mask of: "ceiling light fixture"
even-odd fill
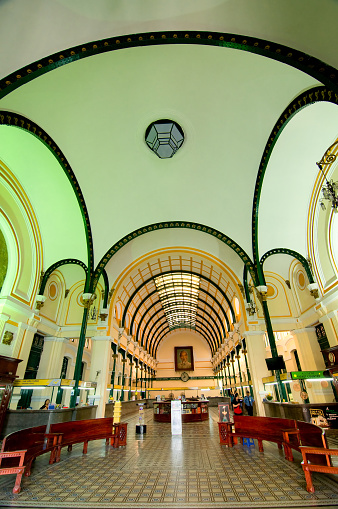
[[[182,128],[174,121],[166,119],[162,119],[151,123],[148,127],[145,134],[145,140],[149,148],[160,158],[171,158],[178,150],[182,146],[184,139],[184,134]]]
[[[322,188],[322,197],[319,201],[322,210],[326,210],[326,207],[322,199],[330,200],[332,209],[336,212],[338,211],[338,198],[337,194],[338,188],[338,182],[334,182],[332,179],[328,181],[325,174],[323,170],[323,166],[331,164],[336,161],[337,154],[331,153],[333,148],[338,144],[336,140],[326,151],[320,161],[316,163],[323,175],[325,180],[325,184]]]
[[[186,328],[195,329],[196,314],[197,310],[200,279],[199,277],[191,274],[190,273],[171,273],[155,277],[154,280],[160,300],[168,322],[170,330],[181,328]]]

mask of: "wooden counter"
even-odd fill
[[[187,401],[181,403],[182,419],[182,423],[192,422],[196,422],[201,421],[208,420],[209,416],[208,411],[208,400],[192,401],[187,400]],[[165,401],[155,402],[153,404],[154,417],[154,421],[161,422],[171,422],[171,403],[170,399]]]

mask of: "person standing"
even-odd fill
[[[247,411],[249,416],[253,416],[253,408],[254,398],[251,396],[249,391],[247,389],[246,393],[246,397],[245,395],[244,400],[245,407]]]
[[[239,397],[237,392],[234,397],[233,404],[233,411],[235,415],[241,415],[243,414],[241,404]]]

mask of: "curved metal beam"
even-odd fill
[[[148,299],[148,298],[158,292],[156,288],[152,292],[148,293],[146,297],[142,300],[136,308],[132,316],[130,324],[130,331],[132,331],[133,327],[134,321],[139,310],[142,306]]]
[[[200,287],[199,291],[206,294],[207,295],[215,302],[216,302],[224,317],[226,321],[228,328],[230,331],[230,327],[229,320],[224,310],[219,302],[216,298],[216,297],[206,290]],[[142,316],[137,326],[137,327],[135,335],[135,340],[138,341],[139,333],[141,325],[145,317],[151,308],[155,306],[157,304],[162,302],[159,300],[151,305],[145,312]],[[203,300],[199,297],[199,300],[208,306],[212,309],[219,320],[220,323],[222,328],[224,338],[226,336],[226,332],[223,324],[222,321],[212,306],[208,302]],[[146,297],[144,300],[143,298],[143,304],[147,299]],[[147,296],[154,294],[152,293]],[[132,327],[130,330],[132,331]]]
[[[147,348],[147,345],[145,344],[144,343],[143,339],[146,332],[146,330],[149,324],[154,318],[158,313],[162,312],[163,314],[161,318],[166,318],[166,316],[164,313],[162,308],[159,308],[156,312],[152,314],[146,323],[143,329],[140,341],[140,345],[143,347]],[[148,336],[149,338],[150,332],[150,331],[149,331]],[[148,337],[146,340],[146,342],[147,344],[147,341]]]
[[[263,255],[260,261],[260,263],[263,269],[263,265],[267,258],[273,255],[278,254],[285,254],[293,257],[297,259],[303,266],[305,270],[309,280],[309,283],[313,283],[314,281],[310,266],[306,258],[299,253],[293,250],[285,248],[276,248],[270,250]]]
[[[48,279],[53,272],[58,268],[61,266],[69,264],[73,264],[81,266],[84,270],[87,278],[87,276],[88,270],[86,265],[81,261],[77,259],[63,259],[56,262],[49,267],[45,272],[41,280],[39,291],[39,295],[43,295]]]
[[[234,324],[236,321],[236,317],[230,301],[224,291],[213,281],[206,276],[203,275],[194,271],[170,270],[172,271],[165,271],[160,273],[159,275],[173,274],[182,273],[191,274],[197,276],[206,281],[216,288],[226,301],[230,309],[232,317]],[[151,281],[153,281],[156,276],[152,276],[146,280],[132,293],[127,302],[123,313],[121,323],[121,327],[124,327],[127,312],[130,305],[132,301],[136,295],[145,285]]]

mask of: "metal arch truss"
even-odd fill
[[[265,260],[269,257],[273,255],[280,254],[285,254],[293,257],[297,259],[303,266],[305,270],[310,283],[313,283],[314,281],[310,266],[307,260],[299,253],[295,251],[285,248],[278,248],[270,250],[263,255],[260,261],[262,268],[265,261]]]
[[[338,90],[335,86],[335,92],[329,88],[322,86],[316,86],[299,95],[288,105],[280,116],[273,128],[270,134],[261,159],[257,175],[254,193],[252,212],[252,246],[254,263],[258,271],[259,284],[264,284],[264,276],[262,268],[262,259],[260,265],[259,261],[258,236],[258,221],[260,200],[263,183],[268,164],[275,145],[279,137],[288,123],[293,117],[296,114],[304,108],[317,102],[329,102],[334,104],[338,104]],[[304,266],[310,280],[308,271],[305,265]],[[321,80],[324,84],[326,80]]]
[[[223,290],[218,286],[216,282],[213,281],[207,277],[199,273],[192,271],[171,270],[173,271],[166,271],[159,273],[162,275],[174,273],[179,273],[184,272],[198,276],[202,279],[206,281],[216,288],[217,290],[222,296],[226,301],[230,309],[231,315],[234,324],[236,320],[236,317],[231,303],[229,299]],[[154,280],[157,275],[155,275],[142,282],[142,284],[133,292],[129,298],[128,302],[127,302],[123,313],[121,322],[121,326],[124,327],[127,312],[131,303],[136,295],[145,285]]]
[[[42,276],[42,277],[39,290],[39,295],[43,295],[48,279],[53,272],[58,268],[64,265],[73,264],[81,266],[84,270],[87,277],[88,270],[86,265],[81,261],[77,259],[63,259],[53,264],[46,270]]]

